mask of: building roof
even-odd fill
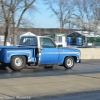
[[[26,33],[21,35],[20,37],[25,36],[36,36],[36,35],[30,32],[28,32]]]
[[[77,33],[85,37],[100,37],[100,34],[97,34],[93,32],[83,31],[77,31],[73,32],[67,35],[68,36],[72,34]]]

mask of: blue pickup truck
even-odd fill
[[[55,65],[63,66],[67,69],[71,69],[74,65],[75,63],[79,63],[81,59],[80,58],[81,53],[80,50],[67,47],[57,47],[51,38],[44,36],[37,36],[33,35],[35,36],[23,36],[20,38],[19,45],[17,46],[1,46],[0,49],[0,60],[1,66],[5,67],[7,66],[13,70],[16,71],[22,70],[26,65],[26,64],[29,65],[34,64],[36,66],[49,66],[53,67]]]

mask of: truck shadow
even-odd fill
[[[13,71],[7,67],[6,70],[0,70],[0,79],[10,78],[14,78],[27,77],[40,77],[49,76],[64,75],[70,73],[71,73],[75,70],[65,70],[65,68],[61,67],[57,67],[59,66],[52,68],[46,68],[40,67],[34,68],[36,67],[24,68],[23,70],[19,71]]]
[[[6,68],[2,66],[0,66],[0,70],[6,70]]]

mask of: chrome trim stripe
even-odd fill
[[[37,54],[39,55],[38,62],[38,66],[40,63],[41,57],[41,53]]]
[[[18,52],[22,52],[25,53],[23,52],[29,53],[29,58],[28,56],[29,59],[32,58],[32,52],[29,50],[16,50],[14,51],[7,51],[7,53],[11,52],[15,52],[13,53]]]
[[[77,52],[44,52],[41,54],[78,54],[79,55],[81,53]]]

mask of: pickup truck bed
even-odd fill
[[[2,46],[4,47],[0,47],[0,62],[5,63],[10,63],[11,58],[14,54],[15,57],[16,55],[19,56],[25,56],[29,63],[30,62],[36,62],[36,61],[37,47],[32,47],[18,46],[9,46],[11,47],[7,46]]]

